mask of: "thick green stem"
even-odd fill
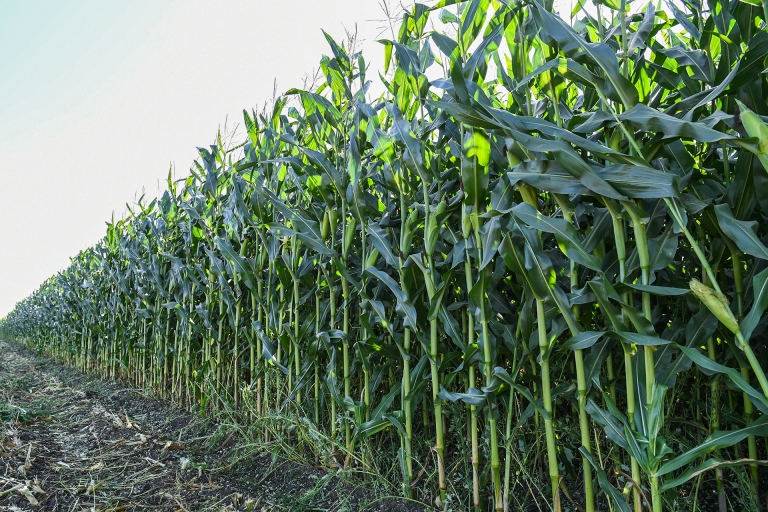
[[[299,331],[300,327],[299,310],[299,283],[298,279],[294,279],[293,286],[293,315],[294,337],[293,341],[294,359],[294,368],[297,381],[299,380],[301,374],[300,357]],[[301,407],[301,391],[297,390],[295,398],[297,409]],[[294,270],[298,273],[298,261],[294,261]],[[297,248],[294,248],[294,253],[298,252]],[[294,259],[298,260],[298,256]]]
[[[609,199],[603,200],[612,218],[614,231],[614,238],[619,264],[619,282],[624,283],[626,279],[626,246],[624,224],[619,208]],[[632,347],[622,341],[622,347],[624,355],[627,413],[630,425],[633,430],[637,428],[634,420],[635,412],[634,374],[632,356]],[[633,480],[639,485],[641,481],[641,473],[639,464],[635,457],[630,455],[630,463]],[[633,496],[634,510],[642,511],[642,496],[638,487],[633,487]]]
[[[403,336],[403,351],[402,402],[405,419],[405,428],[406,434],[403,441],[405,456],[404,495],[410,499],[412,493],[410,484],[413,480],[413,457],[412,450],[413,428],[413,402],[411,394],[411,330],[405,326]],[[398,261],[400,280],[403,285],[404,293],[408,292],[405,286],[403,262],[410,249],[407,236],[407,222],[405,213],[407,210],[403,188],[405,187],[404,176],[399,183],[399,189],[401,217],[400,233]]]
[[[329,287],[330,313],[329,325],[331,329],[336,329],[336,304],[335,281],[334,277],[335,267],[333,263],[329,263],[331,269],[328,273]],[[336,407],[336,400],[334,399],[335,391],[329,390],[331,393],[330,401],[331,407],[331,437],[335,439],[336,433],[337,414]],[[336,373],[336,368],[333,368],[333,372]]]
[[[342,329],[346,336],[342,339],[343,363],[343,373],[345,398],[351,397],[350,353],[349,351],[350,323],[350,316],[349,314],[350,306],[349,285],[345,278],[342,277],[342,292],[344,304],[343,317],[343,324]],[[351,431],[349,422],[345,422],[345,446],[349,449],[351,446]]]
[[[473,474],[472,479],[472,486],[473,506],[475,511],[479,511],[480,505],[479,462],[478,427],[477,406],[471,404],[470,409],[470,419],[471,461]],[[467,291],[467,297],[472,287],[472,274],[470,260],[470,252],[468,248],[468,239],[465,234],[465,251],[466,255],[465,264],[465,279]],[[467,330],[467,342],[468,346],[472,346],[476,343],[475,336],[474,315],[468,307],[466,314]],[[476,382],[475,367],[473,364],[469,364],[468,375],[468,388],[474,387]],[[509,457],[507,457],[507,466],[509,466]],[[463,216],[467,214],[463,211]]]
[[[538,334],[540,353],[541,380],[543,407],[547,414],[544,420],[545,426],[546,444],[551,485],[552,498],[554,504],[559,503],[559,471],[556,452],[557,452],[552,416],[553,412],[553,406],[551,396],[551,389],[549,359],[549,344],[547,336],[544,300],[537,300],[537,312]]]
[[[632,219],[636,246],[641,272],[641,283],[646,286],[650,284],[650,258],[647,239],[645,222],[640,217],[636,211],[634,205],[629,203],[624,203],[628,212]],[[646,403],[649,407],[652,401],[655,380],[654,347],[648,346],[644,346],[645,368]],[[651,304],[649,292],[644,291],[642,294],[642,307],[644,316],[650,323],[652,320]]]
[[[438,478],[441,500],[444,504],[447,496],[447,487],[445,473],[445,459],[444,455],[445,449],[443,427],[442,402],[438,395],[440,382],[439,373],[440,355],[438,351],[438,322],[436,317],[430,321],[430,350],[429,348],[432,387],[432,393],[435,422],[435,436],[438,459]],[[427,280],[427,294],[430,302],[435,295],[437,273],[435,272],[431,249],[427,246],[426,262],[428,266],[429,274]],[[425,212],[425,239],[429,240],[430,236],[435,235],[429,230],[434,229],[439,230],[439,227],[431,226],[430,221],[430,209],[427,185],[423,182],[422,187]]]
[[[583,350],[575,350],[574,356],[577,378],[578,408],[581,439],[582,445],[587,452],[591,454],[591,439],[589,427],[589,418],[585,409],[587,400],[587,386],[584,365]],[[582,457],[584,479],[585,507],[586,512],[594,512],[594,495],[591,464],[586,457]],[[570,282],[571,292],[575,292],[578,287],[578,276],[575,261],[570,260]],[[563,211],[565,219],[572,223],[574,214],[572,209],[566,206],[566,202],[556,195],[555,196]],[[579,314],[578,306],[573,306],[574,315],[578,318]]]
[[[403,363],[404,367],[402,383],[403,393],[402,391],[405,420],[405,425],[406,435],[404,440],[406,461],[406,481],[404,487],[406,497],[410,497],[411,493],[411,489],[410,485],[413,479],[412,443],[413,431],[413,417],[412,408],[410,358],[411,342],[411,330],[405,327],[403,345],[405,353],[403,359]]]
[[[710,416],[709,420],[710,428],[710,434],[716,431],[720,430],[720,409],[721,405],[720,394],[720,384],[718,378],[712,378],[710,384]],[[726,508],[725,493],[723,488],[722,469],[717,467],[715,473],[719,507],[721,512],[725,512]],[[707,341],[707,346],[708,356],[712,361],[716,361],[716,356],[714,340],[711,336]]]
[[[503,510],[503,505],[498,440],[498,436],[496,420],[489,408],[488,415],[488,424],[490,439],[491,468],[494,485],[494,504],[496,510]],[[484,364],[485,382],[486,386],[490,386],[492,381],[493,371],[493,363],[492,352],[490,343],[488,314],[486,305],[485,292],[484,287],[481,296],[482,298],[480,306]],[[483,247],[482,240],[479,229],[479,217],[477,212],[473,212],[471,218],[474,229],[478,257],[482,255]],[[477,277],[481,280],[485,279],[481,276]],[[558,470],[556,464],[554,469]]]
[[[754,415],[754,408],[751,400],[745,392],[743,395],[743,403],[745,415],[745,421],[748,427],[752,423]],[[756,439],[754,435],[750,435],[747,440],[748,442],[748,455],[750,459],[754,460],[758,459],[756,443]],[[757,464],[750,464],[750,470],[752,477],[753,489],[756,493],[759,480],[758,477],[758,468]],[[742,366],[740,370],[742,378],[747,382],[751,381],[748,369]]]

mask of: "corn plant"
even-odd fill
[[[330,54],[321,59],[319,84],[289,91],[262,112],[244,112],[245,141],[227,145],[220,134],[181,181],[170,179],[163,197],[133,205],[125,218],[109,222],[106,237],[20,303],[0,324],[2,332],[76,368],[139,386],[207,415],[223,407],[239,412],[244,423],[291,416],[332,440],[334,452],[317,454],[347,468],[395,467],[402,495],[448,507],[457,502],[472,510],[516,510],[525,507],[526,494],[560,511],[580,486],[578,508],[659,511],[671,509],[679,488],[698,489],[702,481],[718,493],[720,511],[728,509],[728,475],[746,465],[756,494],[768,433],[765,335],[768,280],[766,233],[768,166],[768,3],[672,1],[664,6],[619,0],[577,5],[565,20],[540,0],[444,0],[405,11],[391,40],[384,40],[383,95],[373,99],[365,57],[326,34]],[[259,436],[296,435],[267,427]],[[678,423],[696,427],[680,439]],[[529,485],[538,466],[543,480]]]

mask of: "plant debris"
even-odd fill
[[[348,489],[346,499],[336,488],[321,493],[327,500],[308,504],[301,496],[318,495],[317,480],[323,471],[282,461],[275,464],[272,456],[256,453],[244,458],[240,449],[238,462],[233,464],[230,450],[221,449],[231,440],[214,439],[215,425],[127,388],[86,375],[37,357],[25,349],[0,340],[0,409],[3,413],[0,425],[0,511],[137,511],[141,510],[186,511],[358,510],[376,499],[364,495],[361,490]],[[374,505],[386,510],[421,510],[425,508],[384,501]]]

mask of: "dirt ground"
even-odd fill
[[[338,478],[326,469],[306,466],[254,451],[245,456],[234,434],[147,396],[140,390],[131,389],[81,373],[39,357],[17,344],[0,340],[0,511],[121,511],[156,510],[160,511],[309,510],[339,511],[374,510],[422,512],[425,506],[394,498],[378,499],[363,482],[357,483]]]

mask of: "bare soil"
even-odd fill
[[[0,340],[0,511],[122,511],[155,510],[161,511],[310,510],[337,511],[378,510],[409,512],[423,512],[425,505],[394,498],[379,499],[363,482],[337,475],[325,468],[304,465],[254,450],[243,455],[246,441],[215,424],[147,396],[143,392],[77,372],[69,368],[39,357],[16,343]]]

